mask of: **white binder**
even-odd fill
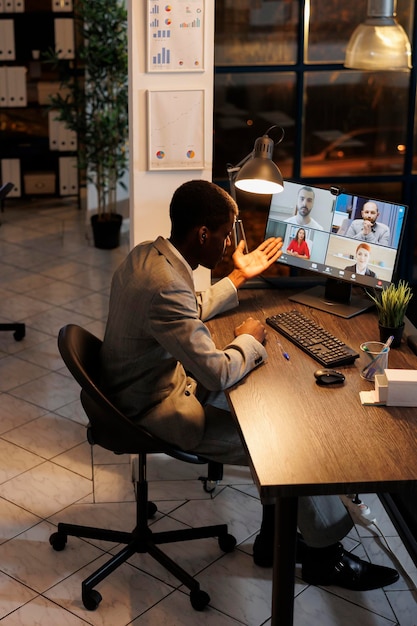
[[[69,151],[75,151],[77,148],[77,137],[76,133],[68,128],[67,127],[65,122],[54,119],[56,112],[49,112],[54,114],[49,117],[49,128],[50,150]]]
[[[0,107],[6,107],[8,106],[7,79],[7,67],[5,66],[0,66]]]
[[[77,149],[77,136],[76,132],[68,128],[65,128],[66,148],[66,150],[71,151],[76,151]]]
[[[68,142],[69,138],[68,134],[68,130],[66,127],[65,122],[61,121],[59,126],[58,135],[58,150],[63,151],[69,151],[69,147]]]
[[[23,67],[6,67],[7,82],[6,80],[7,98],[8,106],[13,107],[27,107],[27,94],[26,77],[27,69],[24,65]]]
[[[71,12],[73,9],[73,4],[72,0],[52,0],[52,11],[55,12]]]
[[[11,60],[15,60],[15,48],[14,25],[14,19],[0,19],[0,60],[10,61]]]
[[[1,159],[1,175],[2,183],[10,182],[14,185],[13,189],[9,192],[8,197],[21,197],[21,184],[20,163],[20,159]]]
[[[74,29],[74,20],[69,18],[55,18],[54,22],[55,36],[55,48],[58,58],[63,59],[71,59],[75,58]]]
[[[51,109],[48,113],[48,124],[49,146],[49,150],[59,150],[59,130],[61,122],[57,118],[58,112]]]
[[[25,4],[24,0],[13,0],[13,4],[14,6],[13,10],[15,13],[19,13],[24,12],[25,8]]]
[[[77,161],[76,157],[59,157],[59,192],[61,196],[70,195],[76,195],[78,192],[78,176]]]

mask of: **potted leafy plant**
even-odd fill
[[[390,347],[397,347],[400,345],[404,327],[404,319],[409,302],[413,296],[411,288],[406,281],[401,280],[396,284],[392,283],[378,292],[375,290],[373,294],[367,293],[376,305],[380,332],[380,337],[381,341],[385,342],[389,336],[393,335],[395,337]]]
[[[51,97],[51,108],[57,111],[57,119],[65,122],[67,127],[78,134],[78,167],[85,173],[86,181],[95,186],[97,198],[97,212],[91,219],[96,247],[109,248],[119,246],[119,233],[123,217],[116,212],[117,184],[123,186],[122,179],[127,169],[128,159],[127,149],[128,131],[128,87],[127,12],[124,0],[75,0],[74,7],[77,59],[75,64],[58,58],[58,51],[50,51],[47,60],[55,64],[61,72],[61,91]],[[99,230],[106,232],[114,227],[116,231],[115,235],[104,234],[104,240],[100,240]]]

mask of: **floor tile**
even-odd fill
[[[173,626],[195,626],[197,622],[200,626],[242,626],[243,623],[232,618],[222,613],[211,606],[207,610],[198,613],[198,618],[195,612],[190,607],[190,601],[187,592],[175,591],[132,622],[132,626]]]
[[[263,624],[269,618],[271,611],[271,596],[272,590],[271,571],[261,569],[254,565],[251,557],[239,551],[236,551],[220,559],[204,572],[200,573],[198,577],[202,588],[211,596],[211,605],[223,613],[252,626]]]
[[[294,619],[294,626],[336,626],[352,626],[352,624],[357,624],[361,626],[394,626],[396,622],[388,619],[376,613],[370,612],[352,602],[345,601],[338,596],[331,593],[315,587],[310,586],[295,600]]]
[[[95,569],[104,564],[108,559],[108,555],[98,559],[75,573],[54,587],[45,592],[45,596],[94,625],[124,626],[129,623],[137,616],[150,608],[172,592],[172,588],[162,582],[127,564],[122,565],[110,578],[106,579],[97,586],[102,599],[99,609],[95,611],[87,611],[81,603],[81,581],[93,573]]]
[[[32,404],[23,399],[17,398],[7,393],[0,394],[0,435],[11,429],[38,417],[45,412],[45,409]]]
[[[29,347],[20,351],[19,354],[19,358],[38,365],[42,367],[46,367],[50,370],[55,371],[62,368],[62,359],[59,352],[56,338],[50,336],[47,340],[37,344],[33,347]]]
[[[14,356],[8,356],[0,360],[0,391],[9,391],[17,388],[27,382],[36,379],[38,379],[48,372],[45,368],[23,361],[19,358]]]
[[[5,482],[21,474],[44,461],[41,457],[27,450],[4,439],[0,439],[0,456],[1,460],[0,469],[0,484]]]
[[[45,459],[49,459],[58,455],[84,442],[86,437],[86,430],[83,426],[65,418],[52,413],[47,413],[26,424],[17,427],[4,435],[4,439],[38,455]]]
[[[41,520],[39,516],[35,515],[25,508],[18,506],[12,502],[0,496],[0,517],[1,521],[0,532],[0,544],[14,537],[40,522]]]
[[[84,497],[92,491],[92,485],[91,481],[77,474],[50,462],[47,461],[0,485],[0,496],[41,517],[45,518],[64,508],[70,504]]]
[[[46,597],[38,596],[18,610],[8,615],[2,622],[2,626],[32,626],[39,623],[43,626],[85,626],[92,622],[83,620],[55,603],[50,601]]]
[[[36,592],[19,583],[19,582],[3,573],[4,572],[0,572],[0,595],[1,599],[0,608],[0,620],[17,609],[24,604],[32,599],[36,596]],[[3,621],[6,623],[7,619]]]
[[[50,411],[53,411],[73,401],[79,397],[79,387],[77,383],[69,378],[58,373],[51,373],[45,374],[45,370],[35,369],[38,366],[31,366],[35,372],[39,372],[38,377],[34,380],[18,386],[14,384],[13,395],[29,401]],[[29,369],[30,364],[27,364],[27,369]],[[0,360],[0,371],[2,362]]]
[[[45,521],[36,525],[8,542],[0,545],[1,570],[40,594],[72,574],[76,570],[95,560],[103,554],[101,550],[89,543],[77,538],[70,538],[64,550],[60,551],[54,550],[49,542],[49,538],[56,530],[56,526]]]

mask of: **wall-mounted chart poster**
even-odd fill
[[[204,71],[204,0],[173,0],[169,2],[161,0],[147,0],[147,72],[159,72]]]
[[[148,91],[148,145],[149,149],[148,170],[155,170],[204,169],[204,90],[199,90]]]

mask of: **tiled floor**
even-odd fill
[[[167,551],[198,577],[204,589],[211,595],[210,607],[200,614],[192,609],[187,594],[170,575],[145,555],[137,555],[98,586],[104,600],[95,612],[88,612],[81,603],[80,582],[106,558],[106,552],[115,550],[110,544],[70,538],[66,550],[56,553],[47,542],[58,521],[72,521],[131,530],[134,517],[134,500],[129,459],[97,449],[92,452],[85,439],[86,420],[79,403],[79,389],[66,370],[57,351],[56,339],[59,328],[66,323],[77,322],[102,337],[112,271],[128,251],[127,232],[119,249],[103,252],[91,246],[80,212],[69,205],[38,201],[19,208],[9,201],[0,221],[0,322],[23,321],[28,325],[26,339],[16,343],[11,333],[0,333],[0,620],[4,626],[74,626],[84,624],[113,626],[178,625],[210,624],[217,626],[270,624],[271,572],[255,567],[251,558],[252,542],[259,528],[260,508],[255,487],[246,468],[226,468],[224,480],[211,499],[197,479],[201,469],[159,455],[149,462],[150,494],[160,508],[154,525],[160,529],[227,520],[239,546],[232,554],[222,555],[214,539],[166,547]],[[387,626],[391,624],[417,625],[417,596],[410,578],[369,529],[358,528],[344,543],[362,557],[400,567],[401,579],[388,589],[356,594],[336,588],[315,588],[296,579],[295,626]],[[395,553],[415,582],[417,572],[375,496],[365,498]]]

